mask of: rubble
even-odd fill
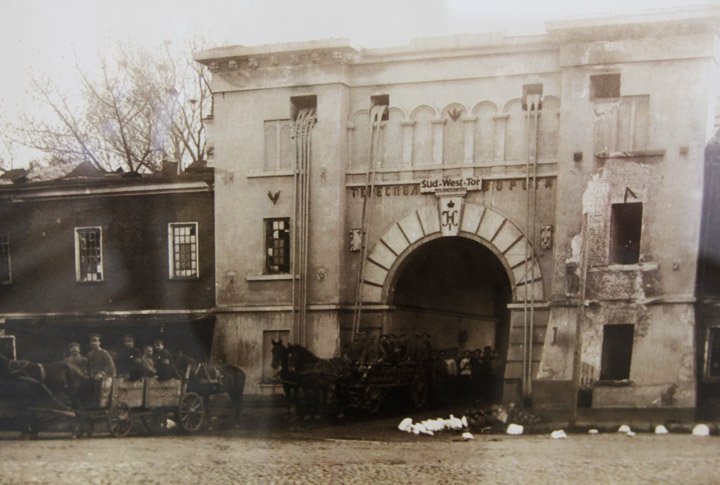
[[[484,432],[500,432],[505,428],[505,424],[510,422],[526,426],[541,423],[541,419],[522,409],[515,407],[513,403],[505,405],[493,405],[481,408],[473,409],[467,411],[467,425],[469,429]]]
[[[509,424],[506,430],[506,434],[511,435],[522,435],[524,431],[524,427],[521,425],[513,423]]]

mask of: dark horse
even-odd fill
[[[79,369],[71,364],[64,362],[55,362],[42,364],[23,360],[12,360],[0,354],[0,401],[17,412],[15,417],[23,422],[23,429],[30,430],[32,435],[36,433],[39,410],[46,410],[52,415],[62,415],[75,418],[80,406],[80,396],[87,380],[85,374]],[[74,423],[76,431],[78,423]]]
[[[234,412],[234,418],[237,424],[241,413],[246,376],[243,370],[236,366],[227,364],[220,366],[208,363],[200,362],[183,353],[179,352],[174,361],[177,373],[182,378],[187,379],[187,390],[197,393],[203,397],[207,408],[210,395],[226,394],[232,403]]]
[[[281,340],[272,340],[272,368],[278,370],[279,379],[283,385],[290,412],[304,414],[308,416],[314,414],[316,418],[327,412],[334,412],[341,414],[343,410],[344,388],[351,371],[350,363],[342,358],[320,359],[302,345],[290,344],[286,347]]]

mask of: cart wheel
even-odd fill
[[[148,433],[155,434],[165,434],[168,430],[167,421],[168,417],[166,413],[162,413],[158,412],[147,415],[142,415],[141,418],[144,427]]]
[[[111,410],[108,419],[108,427],[111,434],[116,437],[124,437],[129,433],[132,427],[132,411],[126,404],[121,404]]]
[[[367,387],[364,393],[364,407],[366,411],[372,414],[377,413],[381,406],[382,402],[384,398],[384,393],[380,388],[371,386]]]
[[[186,392],[181,396],[178,411],[180,424],[183,430],[189,433],[195,432],[201,429],[204,419],[204,406],[202,397],[194,392]]]
[[[412,401],[413,405],[416,409],[421,409],[425,404],[427,400],[428,389],[427,386],[427,382],[423,374],[417,373],[411,382],[410,391],[410,397]]]

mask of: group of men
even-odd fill
[[[152,344],[145,344],[142,351],[135,346],[135,340],[133,336],[128,334],[123,337],[123,346],[112,354],[101,347],[101,338],[99,334],[91,334],[89,338],[90,350],[86,356],[81,355],[80,343],[73,342],[68,345],[68,350],[70,354],[65,360],[79,369],[92,379],[101,379],[107,377],[124,377],[134,381],[143,377],[157,377],[162,380],[177,376],[175,370],[170,352],[164,348],[164,341],[156,338]]]
[[[368,365],[385,362],[396,364],[405,361],[411,361],[423,363],[430,357],[432,347],[429,334],[415,334],[414,338],[409,338],[402,331],[399,335],[391,334],[381,334],[378,342],[375,336],[368,336],[365,332],[360,332],[355,335],[352,343],[344,349],[344,356],[354,364],[363,365]]]

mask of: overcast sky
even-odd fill
[[[416,37],[496,31],[512,33],[542,33],[544,21],[571,16],[630,13],[653,8],[666,8],[686,5],[719,4],[720,0],[604,0],[597,2],[572,0],[236,0],[0,0],[0,109],[11,112],[28,103],[25,93],[28,73],[32,71],[70,84],[75,82],[74,66],[76,62],[85,70],[93,72],[100,56],[111,51],[119,40],[129,40],[143,45],[156,46],[167,40],[177,44],[192,36],[202,36],[213,45],[234,44],[254,45],[335,37],[345,37],[358,46],[368,47],[401,45]]]

